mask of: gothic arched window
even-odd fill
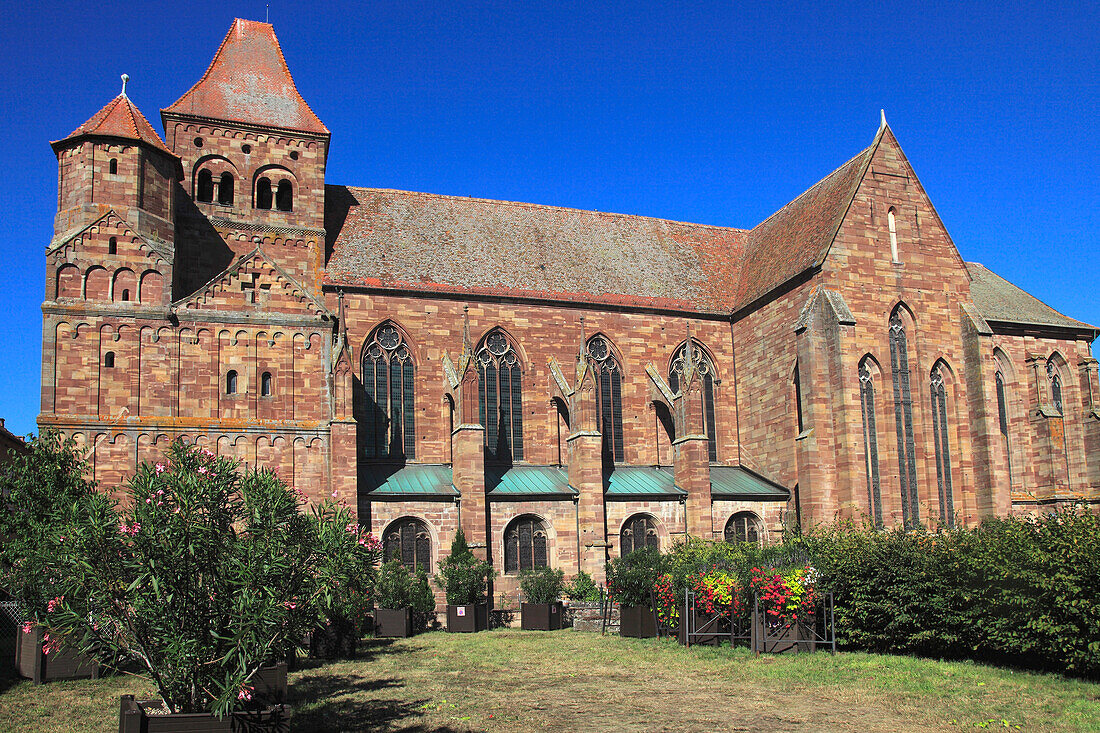
[[[603,436],[603,452],[615,462],[624,462],[624,447],[621,392],[621,367],[609,343],[603,336],[597,335],[588,340],[587,354],[590,365],[594,371],[598,386],[596,393],[600,430]]]
[[[953,525],[953,510],[951,456],[948,435],[947,408],[947,391],[945,386],[942,366],[938,365],[932,371],[930,381],[933,427],[936,459],[941,521],[949,525]]]
[[[476,351],[480,379],[479,396],[480,423],[485,427],[486,460],[507,463],[523,459],[522,383],[521,370],[517,353],[510,341],[500,330],[493,330],[483,340]]]
[[[196,199],[201,202],[211,202],[213,199],[213,180],[211,171],[207,169],[203,169],[199,173],[197,182]]]
[[[1061,377],[1053,361],[1051,359],[1047,364],[1047,371],[1051,384],[1051,395],[1054,408],[1059,415],[1064,415],[1062,382]]]
[[[916,474],[915,441],[913,431],[911,383],[905,327],[898,308],[893,312],[889,324],[889,339],[891,355],[895,421],[898,446],[903,520],[906,527],[916,526],[919,522],[919,513]]]
[[[362,381],[366,395],[364,425],[366,458],[400,458],[411,459],[415,457],[414,402],[414,367],[412,356],[399,331],[392,323],[386,323],[379,327],[368,340],[363,352]]]
[[[1010,485],[1012,480],[1011,446],[1009,438],[1009,427],[1006,388],[1004,376],[999,370],[995,373],[996,392],[998,407],[999,428],[1002,436],[1009,477]]]
[[[754,513],[745,511],[736,513],[727,521],[724,532],[724,538],[727,543],[747,543],[759,544],[762,534],[760,520]]]
[[[259,209],[272,209],[272,188],[270,179],[266,177],[262,177],[257,182],[255,196],[255,207]]]
[[[865,451],[865,463],[870,514],[876,527],[882,525],[882,515],[876,414],[875,391],[872,372],[868,363],[864,361],[859,368],[860,392]]]
[[[548,567],[548,533],[544,522],[536,517],[528,515],[519,517],[512,521],[505,530],[504,543],[505,573],[513,573],[538,568]]]
[[[388,526],[383,535],[383,548],[385,561],[399,559],[404,566],[412,572],[423,570],[427,573],[431,573],[431,539],[426,523],[414,518],[404,518],[395,521]]]
[[[652,517],[642,514],[636,514],[629,518],[623,526],[620,535],[620,543],[621,555],[624,556],[634,551],[648,547],[659,550],[659,539],[655,522]]]
[[[717,450],[715,404],[715,368],[704,350],[693,344],[692,359],[700,379],[702,420],[708,440],[708,457],[711,462],[717,462]],[[669,386],[674,393],[679,391],[686,366],[686,343],[677,350],[670,365],[669,378]]]
[[[220,177],[218,188],[218,203],[224,205],[232,205],[234,200],[234,176],[228,172],[223,172]]]

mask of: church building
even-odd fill
[[[1058,313],[980,264],[964,262],[884,117],[868,146],[763,222],[741,229],[548,206],[344,185],[325,181],[330,132],[299,94],[270,24],[236,19],[202,78],[162,112],[163,139],[124,92],[53,146],[59,163],[55,234],[46,251],[40,428],[57,428],[85,445],[100,486],[109,491],[178,437],[272,470],[317,501],[332,496],[357,508],[361,523],[383,538],[387,554],[434,573],[458,527],[500,573],[495,590],[514,594],[519,570],[546,565],[602,578],[605,560],[645,545],[666,548],[683,536],[772,542],[796,527],[856,517],[884,526],[975,524],[983,518],[1068,504],[1100,505],[1100,384],[1090,346],[1099,329]]]

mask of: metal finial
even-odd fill
[[[887,125],[884,109],[880,109],[880,129],[885,128]]]
[[[122,84],[122,88],[121,95],[126,97],[126,85],[130,78],[129,75],[125,73],[121,75]]]

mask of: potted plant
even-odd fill
[[[343,542],[321,542],[324,535],[334,540],[332,523],[347,519],[347,508],[324,503],[311,517],[300,510],[304,498],[266,470],[239,471],[238,462],[178,443],[171,445],[166,462],[141,466],[128,484],[122,508],[102,493],[83,496],[60,529],[65,538],[50,566],[63,581],[63,592],[38,620],[48,634],[115,668],[123,659],[136,665],[151,679],[162,699],[141,701],[126,695],[120,705],[120,731],[217,730],[285,730],[288,711],[261,699],[258,674],[304,634],[341,593],[332,583],[347,569],[376,558],[373,540],[350,521],[337,528],[346,536]],[[353,552],[351,557],[332,557],[333,552]]]
[[[813,651],[816,647],[814,636],[815,613],[819,599],[817,586],[819,578],[813,567],[808,565],[782,572],[774,568],[753,567],[751,574],[750,587],[756,597],[752,615],[752,647],[754,651],[772,653]]]
[[[27,453],[16,455],[0,475],[0,493],[4,505],[0,515],[0,582],[26,615],[16,632],[15,664],[17,672],[38,684],[53,680],[98,677],[100,667],[95,660],[64,643],[39,624],[65,593],[66,585],[56,569],[56,561],[69,539],[62,529],[80,503],[95,492],[95,484],[84,477],[91,472],[72,439],[63,439],[58,431],[47,430],[29,442]]]
[[[607,563],[607,580],[609,592],[614,600],[620,603],[620,636],[648,638],[657,636],[655,612],[652,604],[654,586],[661,573],[662,559],[658,550],[651,548],[643,548]]]
[[[393,637],[402,638],[410,636],[413,632],[411,597],[412,579],[407,569],[399,559],[394,559],[382,565],[379,571],[375,586],[374,634],[378,637]]]
[[[718,644],[722,636],[730,637],[734,623],[740,628],[741,617],[746,605],[737,575],[727,570],[713,567],[709,570],[693,572],[686,579],[686,586],[692,590],[693,608],[688,608],[683,594],[674,600],[676,623],[671,625],[678,627],[678,639],[681,644],[689,644],[687,635],[690,627],[696,635],[690,640],[691,644]],[[659,615],[663,616],[663,600],[667,593],[663,590],[672,584],[672,577],[666,574],[657,582],[658,604],[662,611]]]
[[[488,629],[488,609],[487,598],[488,584],[496,575],[489,563],[476,558],[466,543],[463,531],[459,529],[452,542],[450,555],[440,562],[435,582],[444,590],[447,601],[447,631],[452,632],[473,632]]]
[[[562,570],[546,568],[522,571],[520,578],[520,586],[523,597],[521,608],[521,628],[527,630],[557,630],[562,628],[563,607],[560,599],[564,586],[564,574]]]
[[[415,631],[431,628],[436,624],[436,597],[430,586],[428,575],[423,569],[419,569],[412,581],[410,592],[410,602],[413,613],[413,627]]]

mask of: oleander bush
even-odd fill
[[[606,567],[608,592],[613,600],[627,606],[650,606],[656,581],[664,572],[666,560],[658,550],[646,547],[610,561]]]
[[[524,602],[535,604],[550,604],[558,602],[561,598],[564,588],[564,574],[563,570],[545,567],[536,569],[522,571],[520,575],[520,586]]]
[[[594,581],[591,575],[581,569],[570,581],[566,583],[563,589],[564,594],[571,600],[588,602],[599,601],[602,599],[601,589]]]

